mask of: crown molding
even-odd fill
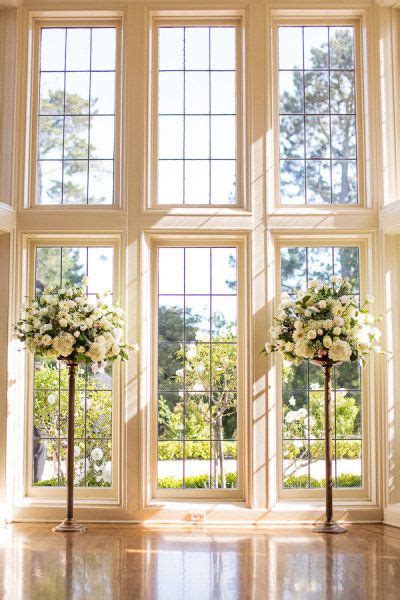
[[[400,8],[400,0],[374,0],[375,4],[376,4],[381,7],[388,8]]]

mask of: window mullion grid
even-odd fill
[[[210,463],[209,467],[210,471],[210,481],[209,485],[211,489],[212,483],[212,476],[213,454],[215,451],[215,439],[213,442],[212,419],[212,405],[213,401],[212,376],[212,296],[213,292],[212,285],[212,250],[210,247],[210,255],[209,259],[210,263],[210,283],[209,281],[210,289],[210,315],[209,326],[210,354],[209,361],[210,359],[209,378],[209,408],[210,430]],[[217,473],[214,473],[214,487],[218,489]]]
[[[183,204],[185,204],[186,195],[185,191],[186,169],[186,27],[183,27],[183,141],[182,139],[183,147],[183,165],[182,163],[183,171],[182,173],[183,179],[182,196]],[[184,252],[185,255],[185,249]]]
[[[61,369],[61,364],[62,363],[58,362],[58,487],[61,483],[61,433],[60,429],[61,417]],[[60,286],[62,286],[63,259],[62,249],[60,246]]]
[[[212,182],[211,173],[211,158],[212,154],[211,141],[211,134],[212,136],[211,125],[212,120],[211,113],[211,99],[212,95],[211,88],[211,79],[212,81],[211,72],[211,27],[209,27],[208,30],[209,45],[208,50],[208,64],[209,70],[208,68],[209,86],[209,114],[208,118],[209,132],[209,174],[208,172],[209,180],[209,194],[208,203],[211,204],[211,200],[212,196],[211,191]]]
[[[67,54],[68,28],[65,28],[65,37],[64,60],[64,70],[63,74],[64,78],[63,106],[63,123],[62,146],[62,155],[61,170],[62,168],[61,177],[61,204],[64,204],[64,177],[65,143],[65,123],[66,101],[66,64]]]
[[[183,248],[183,300],[183,337],[184,341],[183,346],[183,416],[183,436],[182,440],[183,448],[182,481],[182,487],[185,488],[186,478],[186,406],[186,248]]]
[[[307,472],[307,482],[308,488],[311,488],[311,453],[310,430],[310,362],[311,361],[307,360],[307,420],[308,426],[307,443],[308,449]],[[308,289],[309,273],[309,258],[308,247],[305,247],[306,263],[306,289]],[[304,68],[304,61],[303,66]],[[303,81],[304,83],[304,76]]]
[[[304,159],[304,203],[306,204],[308,203],[307,192],[307,155],[306,132],[306,99],[305,88],[306,84],[305,79],[305,63],[304,40],[304,27],[302,27],[302,68],[303,80],[302,84],[303,90],[303,126],[304,130],[303,137]]]
[[[92,38],[93,28],[90,28],[90,49],[89,62],[90,60],[89,67],[89,91],[88,114],[88,136],[87,159],[87,181],[86,200],[86,204],[89,204],[89,184],[90,146],[91,119],[91,96],[92,88],[91,90],[92,82]],[[85,411],[86,409],[86,403],[85,405]]]
[[[336,408],[336,371],[337,367],[333,367],[333,385],[331,391],[331,395],[333,390],[334,400],[333,404],[334,414],[334,456],[335,478],[335,487],[337,487],[337,431]],[[335,248],[333,245],[331,250],[332,254],[332,275],[335,276]]]
[[[330,203],[333,204],[333,178],[332,139],[332,122],[331,99],[331,71],[330,48],[330,27],[328,27],[328,49],[327,47],[328,55],[328,95],[329,117],[329,146],[330,150],[329,154],[330,176]],[[335,461],[335,470],[336,468],[336,459]]]
[[[88,389],[87,385],[88,379],[88,369],[85,365],[84,382],[84,443],[84,485],[87,486],[87,395]],[[88,278],[89,272],[89,249],[87,246],[86,251],[86,275]],[[89,107],[90,105],[90,92],[89,94]],[[91,59],[91,53],[90,55],[90,61]],[[88,292],[88,285],[87,290]]]

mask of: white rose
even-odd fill
[[[330,336],[324,336],[323,341],[323,346],[326,348],[330,348],[332,345],[332,340]]]
[[[291,406],[295,406],[296,404],[296,398],[293,396],[292,395],[289,399],[289,403]]]
[[[75,331],[73,335],[74,335],[74,337],[78,338],[80,335],[80,331]]]
[[[347,305],[350,301],[350,300],[349,296],[345,295],[344,295],[340,297],[340,300],[342,304]]]
[[[332,329],[334,335],[336,336],[340,335],[341,331],[341,328],[339,327],[334,327],[333,330]]]
[[[323,335],[323,330],[322,329],[318,329],[317,332],[317,333],[319,336]]]
[[[65,318],[61,318],[59,321],[60,327],[65,328],[68,326],[68,323],[66,319]]]
[[[47,398],[48,403],[51,405],[53,405],[57,400],[57,398],[55,394],[50,394]]]
[[[322,300],[318,302],[318,306],[323,309],[325,309],[327,305],[325,300]]]
[[[85,347],[83,346],[81,346],[77,348],[78,353],[83,354],[85,351]]]
[[[313,315],[312,314],[310,310],[308,309],[306,309],[304,314],[305,314],[306,317],[309,318]]]
[[[310,341],[311,340],[315,339],[317,336],[316,331],[314,330],[310,330],[309,332],[308,330],[307,337]]]
[[[113,344],[111,348],[111,352],[112,356],[117,356],[119,354],[120,350],[119,344],[115,343],[116,344]]]
[[[333,318],[333,322],[335,326],[342,327],[344,324],[344,319],[340,316],[336,316]]]
[[[103,457],[103,452],[100,448],[96,447],[91,452],[91,457],[93,461],[100,461]]]

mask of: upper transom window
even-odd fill
[[[282,204],[357,204],[358,198],[355,60],[353,26],[283,26],[279,28],[278,45],[279,74],[280,168],[280,198]]]
[[[212,26],[160,26],[158,38],[158,81],[157,200],[158,204],[172,204],[205,205],[209,204],[234,205],[237,201],[237,145],[236,141],[237,91],[236,27],[224,25]]]
[[[41,29],[40,50],[37,169],[36,176],[36,204],[112,204],[114,193],[115,81],[116,27],[71,27],[65,28],[45,27]]]

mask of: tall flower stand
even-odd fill
[[[63,361],[68,366],[69,372],[69,384],[68,407],[68,438],[67,461],[67,516],[58,526],[53,529],[53,532],[74,533],[80,533],[85,531],[85,527],[76,521],[73,516],[74,470],[74,424],[75,402],[75,387],[76,369],[79,363],[71,359],[64,359],[58,359]]]
[[[327,361],[316,359],[312,363],[324,368],[324,394],[325,416],[325,448],[326,490],[326,508],[325,523],[318,525],[312,530],[316,533],[335,533],[333,534],[345,533],[347,530],[336,523],[333,517],[333,489],[332,466],[332,430],[331,407],[331,399],[332,395],[331,388],[331,376],[332,364]]]

